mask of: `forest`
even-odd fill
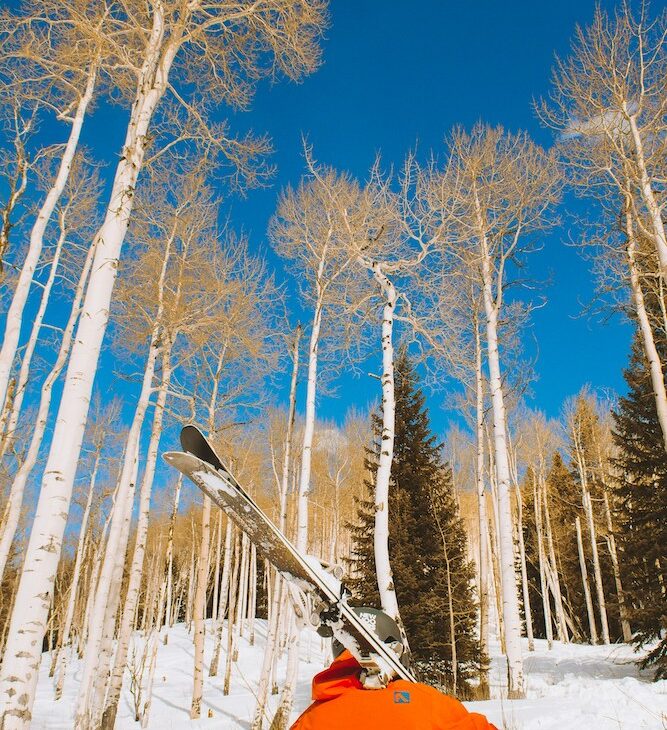
[[[167,655],[184,677],[170,701],[182,717],[212,727],[287,728],[308,703],[310,678],[331,660],[331,643],[303,627],[287,581],[228,516],[161,459],[186,423],[200,426],[243,487],[300,552],[343,570],[351,602],[380,608],[399,623],[419,680],[469,703],[508,729],[543,727],[506,718],[507,707],[541,696],[531,675],[537,654],[625,648],[628,670],[651,698],[645,727],[664,728],[667,656],[667,11],[645,2],[593,7],[586,23],[572,28],[568,51],[553,60],[549,90],[530,110],[551,142],[544,144],[527,132],[483,120],[442,130],[439,149],[406,148],[398,165],[377,154],[361,176],[345,158],[330,160],[300,124],[299,178],[278,186],[272,140],[254,116],[255,97],[288,83],[296,96],[327,61],[327,40],[337,16],[326,0],[21,0],[0,8],[0,420],[0,728],[74,727],[80,730],[168,726],[152,700],[163,702]],[[542,363],[528,346],[535,316],[550,294],[531,275],[532,261],[572,244],[587,263],[593,311],[599,319],[621,319],[631,332],[631,344],[609,331],[613,347],[629,354],[618,393],[597,387],[594,372],[552,412],[530,396]],[[267,231],[248,231],[235,218],[234,202],[262,194],[273,202]],[[218,709],[238,694],[246,692],[241,718]],[[562,342],[563,369],[578,354]],[[351,374],[361,383],[361,400],[348,385]],[[574,218],[578,237],[566,243]]]

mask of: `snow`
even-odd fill
[[[555,642],[552,652],[547,649],[546,642],[537,640],[532,654],[523,646],[528,689],[528,699],[513,701],[501,699],[506,669],[497,644],[492,645],[491,685],[494,700],[466,703],[469,708],[484,714],[499,728],[506,730],[664,730],[667,726],[667,682],[651,683],[649,673],[640,673],[633,662],[636,657],[630,647],[623,645],[602,646],[564,645]],[[182,623],[170,630],[168,644],[159,647],[149,728],[209,728],[213,730],[250,727],[255,705],[254,693],[261,664],[266,632],[266,622],[257,620],[255,646],[242,637],[239,649],[239,660],[233,667],[230,696],[223,696],[224,654],[220,663],[220,676],[210,679],[206,671],[202,719],[191,722],[189,715],[192,686],[193,650],[191,637]],[[62,700],[56,702],[53,697],[53,680],[48,678],[49,656],[43,655],[32,729],[71,729],[73,711],[82,664],[75,659],[69,666]],[[293,719],[310,703],[310,678],[325,665],[326,644],[313,630],[305,629],[302,635],[301,656]],[[127,674],[116,728],[140,728],[133,720],[133,704]],[[207,622],[205,661],[208,666],[213,646],[212,626]],[[286,656],[279,666],[280,679],[284,678]],[[275,708],[279,696],[271,698],[269,713]]]

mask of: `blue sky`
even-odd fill
[[[567,0],[557,3],[479,1],[471,4],[436,0],[411,4],[394,0],[333,1],[331,26],[324,47],[324,63],[318,72],[299,85],[282,83],[260,89],[250,114],[253,129],[266,130],[274,139],[279,172],[273,188],[252,192],[247,200],[232,203],[233,221],[244,226],[263,248],[266,224],[274,208],[277,190],[286,183],[297,181],[302,173],[301,134],[307,135],[319,160],[363,177],[379,150],[387,162],[399,163],[416,142],[423,153],[441,149],[443,137],[456,124],[471,126],[480,119],[512,130],[525,129],[544,146],[553,144],[552,132],[542,127],[531,109],[532,99],[548,94],[554,54],[567,54],[576,23],[588,24],[593,16],[594,0]],[[591,301],[594,280],[578,250],[565,242],[578,235],[566,214],[580,209],[581,203],[569,195],[562,211],[563,225],[543,240],[543,249],[531,258],[529,272],[536,280],[551,281],[543,291],[548,303],[534,314],[524,342],[528,353],[536,359],[537,382],[533,383],[531,404],[557,416],[564,399],[586,383],[600,389],[623,390],[622,370],[627,360],[631,328],[616,317],[606,323],[582,315],[582,304]],[[323,399],[320,414],[340,419],[351,399],[362,405],[376,397],[377,380],[344,378],[344,398]],[[437,428],[444,429],[450,415],[434,407],[431,415]],[[438,393],[432,402],[435,407],[444,397]],[[238,125],[249,123],[239,116]]]

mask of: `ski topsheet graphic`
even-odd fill
[[[204,435],[195,426],[185,426],[181,433],[181,442],[184,452],[168,452],[164,454],[165,461],[185,475],[237,524],[248,536],[257,549],[281,574],[292,586],[297,587],[312,600],[311,622],[315,625],[321,624],[329,628],[337,640],[353,654],[363,668],[362,680],[368,688],[385,686],[393,677],[416,681],[410,671],[401,664],[396,654],[379,640],[369,627],[354,613],[341,593],[340,581],[324,569],[319,561],[300,553],[245,492],[211,446]]]

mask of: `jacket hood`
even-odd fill
[[[353,689],[364,689],[359,679],[361,668],[359,664],[349,651],[345,649],[328,668],[319,673],[313,678],[312,687],[312,699],[319,702],[333,699]]]

